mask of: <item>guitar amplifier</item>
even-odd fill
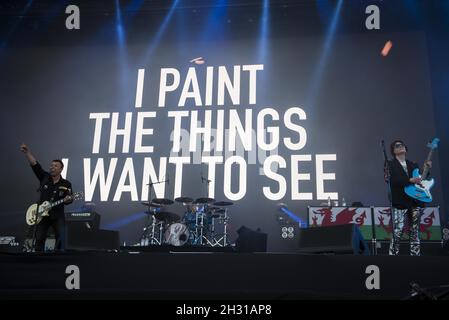
[[[65,250],[88,251],[92,250],[97,251],[101,251],[118,250],[120,246],[119,240],[119,232],[110,230],[98,230],[84,229],[73,226],[68,225],[66,229],[65,246]]]
[[[77,212],[69,212],[65,214],[66,222],[65,250],[75,250],[79,251],[92,250],[102,251],[107,250],[119,250],[119,231],[100,230],[100,214],[88,211],[79,211]]]
[[[80,228],[85,228],[93,230],[98,230],[100,226],[100,223],[101,217],[98,213],[94,212],[69,212],[65,214],[66,225],[79,225],[82,227]]]

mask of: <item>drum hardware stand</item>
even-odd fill
[[[196,212],[195,232],[194,239],[194,244],[204,245],[203,244],[203,239],[204,219],[204,214],[206,213],[202,212]],[[204,211],[204,207],[203,210]]]
[[[156,223],[156,219],[154,215],[152,216],[151,237],[151,244],[161,244],[159,243],[161,242],[157,243],[157,239],[155,239],[154,234],[155,236]]]
[[[148,237],[147,232],[148,234],[148,228],[150,224],[149,221],[150,217],[148,217],[146,225],[143,229],[143,230],[140,243],[142,247],[143,246],[147,246],[148,244]]]
[[[208,245],[212,247],[216,246],[215,233],[215,218],[211,217],[211,221],[210,237],[204,236],[203,237],[207,244]]]
[[[163,226],[163,222],[160,222],[156,223],[157,220],[155,216],[152,217],[151,235],[150,240],[151,238],[151,242],[152,246],[154,244],[160,245],[162,244]],[[155,237],[156,229],[156,227],[159,223],[159,239]]]
[[[224,230],[222,236],[217,240],[214,236],[213,239],[214,245],[212,246],[217,246],[224,247],[229,246],[229,243],[227,237],[227,223],[228,219],[227,210],[226,208],[225,211],[223,220]]]
[[[163,224],[162,222],[156,223],[157,220],[153,214],[151,217],[149,217],[146,225],[143,230],[143,232],[141,238],[141,246],[146,246],[150,244],[153,245],[155,244],[160,245],[162,244],[162,232]],[[159,223],[159,237],[156,237],[156,228]],[[151,223],[150,221],[151,218]]]
[[[162,244],[163,228],[163,222],[156,223],[156,219],[155,215],[152,215],[152,223],[148,220],[146,227],[144,227],[144,231],[142,235],[141,241],[141,245],[146,245],[145,240],[150,240],[150,244],[155,244],[160,245]],[[151,203],[152,205],[152,191],[153,185],[167,182],[169,184],[169,179],[161,181],[151,182],[147,184],[149,186],[148,191],[148,214],[151,215],[150,212],[152,211],[156,211],[156,209],[152,210]],[[155,237],[156,229],[156,224],[159,224],[159,239]],[[148,231],[151,227],[151,231],[148,235]],[[150,180],[151,181],[151,177]]]

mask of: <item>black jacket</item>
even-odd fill
[[[400,209],[407,209],[415,207],[423,207],[424,203],[408,196],[404,190],[405,187],[412,184],[408,181],[412,177],[412,173],[414,169],[419,168],[417,164],[411,161],[406,160],[408,175],[405,172],[402,166],[399,161],[395,158],[389,162],[391,185],[392,203],[393,207]]]
[[[41,165],[38,163],[31,167],[34,173],[40,182],[40,203],[43,203],[45,201],[53,202],[61,199],[68,195],[72,195],[72,187],[70,182],[66,180],[61,177],[59,181],[55,184],[51,178],[50,174],[42,169]],[[64,203],[52,208],[49,212],[51,218],[55,218],[59,217],[64,216]],[[74,201],[73,200],[67,203],[68,204]]]

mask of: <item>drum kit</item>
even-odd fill
[[[228,238],[228,225],[230,219],[228,209],[234,203],[225,201],[217,201],[211,198],[199,198],[195,200],[189,197],[180,197],[173,200],[162,198],[158,198],[154,199],[149,202],[142,202],[148,209],[147,213],[148,219],[142,235],[140,244],[141,246],[156,245],[171,245],[176,246],[193,245],[219,247],[225,247],[231,245]],[[182,217],[177,214],[167,211],[167,208],[176,202],[182,204],[184,208],[184,213]]]

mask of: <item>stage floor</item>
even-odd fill
[[[419,257],[397,256],[311,255],[268,253],[258,253],[176,252],[167,253],[159,252],[73,252],[54,254],[0,254],[0,299],[7,299],[142,299],[402,299],[410,295],[410,283],[414,282],[423,288],[431,288],[449,284],[449,256],[431,256]],[[66,274],[67,266],[74,266],[78,267],[80,289],[67,290],[65,281],[74,274]],[[379,271],[379,289],[368,289],[365,282],[374,283],[369,266],[376,266]],[[436,293],[436,289],[430,291]]]

